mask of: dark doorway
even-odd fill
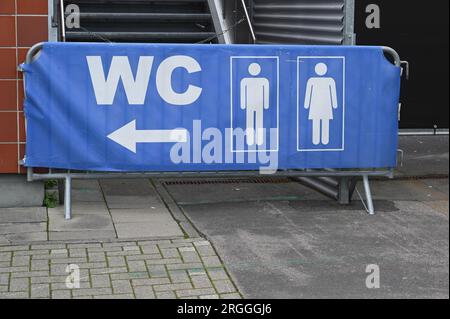
[[[400,124],[402,128],[449,128],[449,4],[448,0],[430,0],[426,2],[399,0],[356,0],[355,25],[358,45],[383,45],[390,46],[397,50],[403,59],[409,61],[411,66],[410,81],[403,81],[401,101],[403,105]],[[370,14],[366,12],[366,7],[370,4],[377,4],[380,9],[381,24],[379,29],[375,28],[369,29],[366,25],[366,18]]]

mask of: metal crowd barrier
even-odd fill
[[[292,178],[317,191],[344,204],[350,203],[358,179],[362,178],[365,194],[368,214],[374,216],[375,212],[369,178],[376,177],[394,178],[394,169],[358,170],[338,170],[328,169],[320,170],[306,169],[304,170],[281,170],[269,176],[280,177],[287,177]],[[70,220],[72,216],[72,180],[77,179],[104,179],[125,178],[129,179],[144,178],[159,178],[163,179],[172,178],[192,178],[251,177],[262,176],[258,171],[221,171],[211,172],[207,171],[189,172],[101,172],[79,171],[63,170],[48,168],[48,173],[36,173],[33,167],[27,167],[27,179],[29,182],[47,180],[55,180],[64,181],[64,193],[65,219]],[[403,69],[402,65],[406,63],[400,59],[399,54],[393,49],[389,47],[383,47],[384,53],[392,58],[392,62],[397,66]],[[31,63],[38,55],[43,46],[43,43],[39,43],[30,48],[26,56],[26,64]],[[26,77],[24,73],[24,87],[25,85]]]

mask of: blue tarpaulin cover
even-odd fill
[[[27,125],[25,166],[102,171],[172,171],[255,170],[264,167],[283,169],[329,168],[391,168],[396,166],[400,69],[386,60],[381,47],[250,45],[224,45],[45,43],[41,52],[32,63],[24,65],[26,98],[24,107]]]

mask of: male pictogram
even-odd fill
[[[261,66],[257,63],[252,63],[247,70],[252,77],[243,78],[240,83],[240,103],[241,109],[246,110],[247,142],[248,145],[252,145],[256,144],[259,146],[264,144],[264,110],[269,109],[270,87],[270,83],[268,79],[263,77],[258,77],[261,73]]]

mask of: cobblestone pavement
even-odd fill
[[[201,238],[191,239],[161,240],[155,241],[137,241],[102,243],[52,243],[11,246],[0,246],[0,298],[49,298],[60,299],[79,298],[83,299],[100,298],[136,298],[141,299],[170,298],[193,299],[224,298],[229,299],[242,297],[223,266],[222,262],[209,242]],[[66,283],[68,277],[75,267],[79,267],[80,276],[80,288],[69,289]]]

